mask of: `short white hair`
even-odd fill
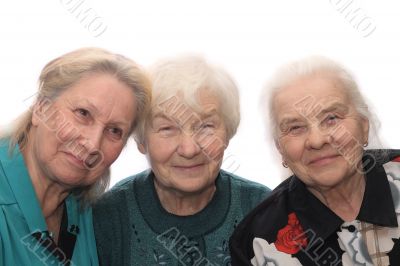
[[[149,74],[152,81],[152,110],[161,103],[165,102],[172,97],[181,94],[183,98],[183,102],[196,111],[202,111],[198,103],[198,96],[201,91],[207,90],[217,97],[221,105],[222,118],[226,127],[227,137],[228,140],[235,135],[240,121],[240,109],[239,92],[236,84],[231,76],[222,68],[208,63],[203,57],[196,55],[185,55],[179,57],[162,60],[154,64],[149,70]],[[139,125],[140,129],[137,135],[137,142],[143,144],[145,141],[144,137],[146,128],[151,119],[150,115],[144,124]]]
[[[358,114],[364,117],[369,121],[370,125],[370,137],[380,143],[376,135],[376,129],[379,123],[375,116],[371,111],[364,97],[360,91],[357,83],[351,72],[346,69],[339,63],[323,56],[310,56],[299,60],[291,62],[279,68],[272,77],[264,88],[261,99],[261,104],[266,124],[271,126],[272,137],[276,140],[277,136],[277,122],[275,118],[274,111],[275,106],[274,101],[276,96],[282,89],[300,78],[316,75],[325,75],[341,84],[345,92],[354,105]],[[268,103],[268,108],[265,108],[265,103]]]

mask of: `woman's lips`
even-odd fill
[[[72,163],[80,168],[85,168],[85,164],[83,160],[78,158],[78,157],[68,152],[65,152],[65,154],[66,154],[69,161],[72,162]]]
[[[86,167],[90,168],[91,169],[95,168],[101,162],[103,158],[101,153],[97,152],[90,154],[89,155],[85,160],[84,162]]]
[[[78,168],[87,169],[93,169],[102,162],[103,158],[102,154],[99,152],[95,152],[91,154],[89,154],[84,158],[82,158],[82,159],[75,155],[69,152],[64,152],[67,156],[68,160],[78,167]]]
[[[318,157],[314,159],[313,159],[308,163],[311,165],[316,165],[320,166],[328,164],[337,159],[340,155],[335,154],[335,155],[324,156]]]
[[[203,166],[205,164],[194,164],[192,165],[174,165],[173,167],[177,169],[178,170],[187,171],[196,170]]]

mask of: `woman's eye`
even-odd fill
[[[336,124],[338,120],[338,116],[333,114],[328,115],[323,121],[323,124],[329,126],[334,125]]]
[[[203,123],[202,128],[214,128],[214,125],[209,123],[208,124],[204,124]]]
[[[292,135],[298,135],[304,132],[305,132],[306,128],[306,126],[300,125],[293,125],[295,126],[290,126],[288,129],[289,134]]]
[[[119,128],[109,128],[108,131],[113,137],[118,139],[122,138],[123,132],[123,130]]]
[[[163,126],[165,127],[161,127],[160,126],[159,131],[164,132],[173,130],[173,127],[171,126]]]
[[[208,134],[213,134],[214,132],[215,127],[214,124],[210,123],[206,123],[201,125],[200,126],[196,131],[200,131],[201,134],[205,134],[210,135]]]
[[[162,126],[158,128],[157,132],[161,134],[163,136],[167,137],[175,135],[179,132],[179,130],[177,126],[168,125],[170,126]]]
[[[79,116],[84,117],[88,117],[90,116],[90,112],[88,110],[81,108],[76,109],[75,111]]]

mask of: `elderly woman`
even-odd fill
[[[137,136],[137,143],[140,151],[147,155],[151,169],[126,179],[120,183],[104,196],[94,207],[95,231],[100,261],[104,265],[227,265],[231,262],[228,247],[229,237],[240,220],[269,193],[269,189],[259,184],[238,177],[221,169],[224,151],[237,129],[240,119],[238,90],[231,78],[221,69],[208,64],[202,58],[187,56],[165,61],[158,64],[150,72],[153,83],[153,94],[152,109]]]
[[[269,198],[252,211],[237,228],[231,239],[232,265],[400,265],[400,230],[399,226],[400,208],[399,196],[400,192],[400,150],[378,150],[364,151],[364,147],[368,146],[370,126],[372,127],[371,115],[354,79],[343,67],[328,59],[320,57],[311,57],[291,64],[281,69],[272,80],[269,91],[270,115],[273,125],[273,134],[276,146],[282,157],[283,166],[290,168],[294,174],[275,189]]]
[[[150,82],[142,70],[133,62],[125,57],[95,48],[87,48],[70,52],[48,63],[42,71],[39,80],[39,92],[32,108],[22,115],[10,134],[0,136],[0,265],[98,265],[90,205],[93,200],[106,189],[109,181],[109,167],[116,160],[131,133],[147,111],[151,99]]]

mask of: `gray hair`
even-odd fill
[[[276,96],[280,91],[281,89],[300,78],[315,75],[327,75],[334,80],[340,83],[351,100],[355,107],[358,114],[366,118],[370,123],[370,135],[369,140],[374,139],[378,144],[380,142],[377,137],[376,131],[379,123],[375,115],[371,112],[366,100],[361,93],[355,79],[351,73],[340,64],[328,58],[320,56],[311,56],[300,60],[289,63],[279,68],[264,88],[261,100],[261,105],[263,108],[264,115],[267,126],[269,123],[274,130],[271,133],[275,141],[277,137],[277,128],[274,112],[275,107],[274,102]],[[266,102],[268,103],[268,110],[264,107]]]
[[[151,84],[149,79],[145,72],[133,61],[121,55],[112,53],[108,51],[98,48],[82,48],[63,55],[49,62],[43,69],[39,78],[39,90],[36,100],[34,104],[43,99],[54,100],[63,92],[81,80],[84,76],[95,73],[103,73],[112,75],[121,82],[125,84],[133,90],[136,99],[137,105],[135,121],[132,121],[132,126],[130,130],[131,135],[136,129],[137,124],[143,120],[149,108],[151,99]],[[10,142],[9,151],[13,151],[18,143],[20,149],[24,149],[29,141],[29,134],[32,124],[32,111],[28,110],[21,114],[13,124],[10,132],[3,134],[0,138],[9,138]],[[110,176],[110,172],[108,168],[107,170],[95,183],[90,186],[81,188],[77,188],[72,192],[81,199],[83,204],[91,203],[106,190],[109,184]]]
[[[152,100],[152,110],[160,104],[177,95],[182,94],[184,103],[195,110],[200,112],[197,95],[200,91],[207,90],[214,94],[218,99],[221,104],[222,111],[222,115],[226,128],[228,141],[234,136],[237,130],[240,120],[240,106],[238,89],[232,78],[226,71],[219,67],[210,64],[203,58],[199,56],[188,55],[160,61],[151,67],[149,73],[153,83]],[[141,144],[145,143],[145,131],[151,119],[145,119],[146,123],[142,123],[139,127],[136,141]],[[148,118],[152,118],[150,112]]]

